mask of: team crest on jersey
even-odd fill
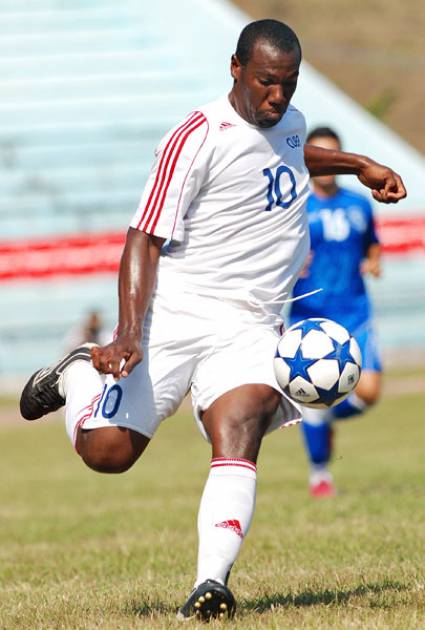
[[[224,121],[220,123],[219,128],[220,131],[226,130],[235,126],[235,125],[229,122],[225,121]]]
[[[294,149],[300,147],[301,142],[298,134],[296,134],[286,138],[286,142],[290,148]]]

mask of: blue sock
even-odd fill
[[[337,419],[345,419],[364,413],[367,407],[366,403],[362,400],[353,392],[345,399],[334,407],[332,408],[332,412],[333,416]]]
[[[330,423],[326,421],[314,425],[303,419],[302,425],[305,443],[308,456],[311,463],[317,465],[328,463],[331,457],[332,445],[332,427]]]

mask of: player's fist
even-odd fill
[[[367,160],[366,164],[363,165],[358,175],[358,178],[362,184],[368,187],[372,190],[372,194],[375,200],[384,203],[396,203],[400,200],[406,197],[406,190],[403,182],[400,176],[390,168],[380,164],[371,160]]]
[[[100,373],[107,374],[112,374],[116,380],[127,377],[132,370],[143,358],[143,354],[139,337],[127,336],[117,336],[113,342],[102,347],[93,347],[91,351],[93,365]]]

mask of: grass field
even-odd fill
[[[184,600],[193,583],[196,552],[195,522],[199,498],[208,469],[209,449],[195,429],[189,414],[179,413],[162,428],[150,449],[132,471],[117,477],[98,475],[86,469],[72,451],[59,419],[27,424],[22,421],[0,423],[1,452],[0,529],[0,628],[5,629],[83,629],[176,628],[175,610]],[[424,394],[389,396],[363,420],[339,426],[336,456],[333,467],[340,493],[336,499],[314,502],[307,497],[305,464],[298,428],[276,432],[265,440],[260,460],[257,510],[254,523],[229,583],[238,599],[237,618],[224,626],[244,629],[271,628],[305,629],[343,628],[396,629],[425,628],[425,611]]]

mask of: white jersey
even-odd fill
[[[130,225],[147,233],[167,239],[170,243],[160,260],[157,289],[172,287],[185,291],[242,301],[245,306],[255,304],[269,312],[278,313],[298,275],[309,249],[309,239],[305,205],[309,192],[309,175],[304,162],[305,121],[303,115],[291,105],[279,123],[271,128],[263,129],[250,124],[241,118],[225,96],[192,113],[165,136],[161,142],[137,211]]]

